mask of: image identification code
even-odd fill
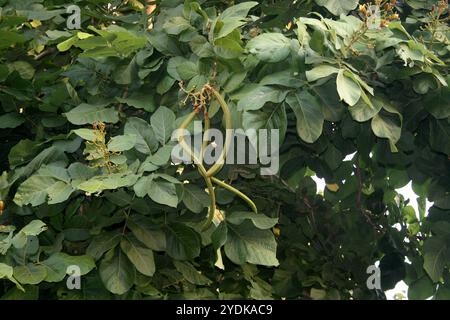
[[[176,310],[176,315],[201,315],[206,318],[211,314],[220,315],[271,315],[273,311],[272,305],[268,305],[236,304],[221,304],[218,308],[215,306],[189,306],[183,303],[183,306],[178,306]]]

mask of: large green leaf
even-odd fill
[[[149,276],[153,276],[155,270],[155,266],[153,254],[153,251],[141,245],[137,239],[129,236],[125,236],[122,240],[120,244],[122,251],[126,254],[129,259],[134,265],[138,271],[145,275]]]
[[[200,213],[203,209],[209,205],[210,198],[206,192],[197,186],[193,184],[184,184],[183,202],[187,208],[193,212]]]
[[[391,145],[395,145],[400,138],[401,134],[401,122],[398,117],[399,116],[389,113],[387,113],[382,115],[380,114],[375,115],[372,119],[371,124],[372,129],[375,135],[381,138],[386,138],[390,141]]]
[[[325,64],[324,64],[317,66],[310,70],[306,71],[306,77],[309,82],[313,82],[319,79],[330,76],[331,75],[339,72],[339,70],[337,67]]]
[[[199,271],[195,269],[192,265],[186,262],[176,261],[175,259],[174,264],[176,268],[183,276],[186,280],[193,284],[198,285],[207,285],[211,284],[212,281],[206,277]]]
[[[11,128],[15,128],[21,125],[25,122],[25,118],[20,115],[17,113],[11,112],[0,116],[0,129]]]
[[[155,103],[152,95],[151,95],[144,93],[138,92],[134,92],[132,95],[126,98],[118,97],[116,97],[116,100],[122,103],[124,103],[135,108],[142,109],[143,109],[148,112],[153,112],[155,109]]]
[[[149,123],[142,119],[136,117],[128,118],[124,128],[124,134],[132,134],[136,135],[135,149],[142,153],[150,155],[157,148],[158,144],[158,140],[156,140],[155,133]]]
[[[103,106],[99,106],[84,103],[64,114],[67,118],[69,122],[76,125],[91,124],[99,122],[110,123],[115,123],[119,121],[118,112],[113,108],[107,108]]]
[[[45,280],[47,273],[46,266],[30,263],[28,264],[14,267],[14,278],[22,284],[30,284],[35,285]]]
[[[147,194],[151,199],[157,203],[165,205],[172,207],[177,207],[178,203],[178,197],[175,186],[173,182],[165,181],[157,179],[152,175],[143,177],[134,185],[134,190],[137,196],[142,197]]]
[[[86,254],[92,257],[96,260],[100,259],[104,253],[116,247],[120,243],[122,236],[122,234],[116,231],[110,231],[108,232],[103,232],[94,238],[89,245],[86,250]]]
[[[342,14],[346,14],[350,11],[356,8],[357,4],[358,4],[358,0],[315,0],[317,4],[326,7],[330,12],[336,16],[338,16]]]
[[[168,141],[171,136],[172,132],[174,129],[174,125],[176,117],[172,110],[168,109],[167,107],[161,106],[155,112],[151,117],[150,122],[155,134],[156,138],[160,143],[164,145]]]
[[[272,150],[272,145],[277,146],[281,146],[285,138],[287,127],[287,118],[285,105],[280,103],[280,104],[273,106],[269,105],[257,111],[245,111],[242,116],[242,125],[250,142],[255,150],[258,150],[260,156],[272,155],[277,154],[278,150]],[[271,139],[277,139],[273,135],[272,130],[277,130],[278,140],[274,145]],[[267,130],[267,136],[261,136],[261,130]]]
[[[20,206],[30,204],[36,206],[46,202],[53,204],[62,202],[68,199],[70,195],[74,190],[70,184],[70,179],[66,170],[60,167],[52,166],[47,166],[42,168],[34,175],[29,178],[20,185],[14,197],[14,202]]]
[[[132,149],[135,145],[137,139],[135,134],[124,134],[126,135],[115,136],[110,138],[110,141],[109,141],[107,146],[110,151],[115,152],[120,152]]]
[[[449,249],[446,242],[443,239],[435,237],[427,240],[424,244],[424,268],[427,273],[434,282],[438,282],[442,275],[445,266],[450,257],[449,253]]]
[[[42,265],[46,267],[47,275],[44,281],[51,282],[58,282],[62,280],[65,276],[68,270],[66,269],[70,266],[77,266],[80,270],[80,275],[85,275],[91,271],[95,267],[95,263],[93,259],[88,255],[78,256],[71,256],[65,253],[59,252],[52,255],[46,260],[42,262]]]
[[[20,290],[24,291],[23,287],[21,286],[13,276],[14,268],[6,264],[2,263],[0,263],[0,279],[4,279],[5,278],[16,284],[17,288]]]
[[[258,86],[247,86],[242,89],[238,94],[233,96],[233,100],[234,99],[240,100],[237,105],[239,111],[243,111],[258,110],[262,108],[266,102],[270,102],[279,103],[285,99],[286,92],[281,91],[274,88],[273,87],[257,85]]]
[[[450,154],[450,123],[446,120],[442,120],[430,119],[430,132],[429,139],[430,145],[432,149],[446,154]]]
[[[196,257],[200,254],[200,236],[191,228],[183,224],[179,223],[173,223],[168,225],[167,226],[166,237],[167,249],[167,253],[173,258],[179,260],[187,260],[192,259]]]
[[[375,97],[371,99],[371,104],[367,104],[362,98],[354,105],[349,107],[349,110],[351,114],[353,119],[359,122],[364,122],[369,120],[376,116],[383,106],[384,102],[380,99]]]
[[[21,34],[20,34],[15,31],[4,30],[0,30],[0,49],[8,48],[10,46],[16,43],[21,43],[25,41],[25,37]]]
[[[126,293],[133,285],[134,280],[136,275],[136,270],[127,257],[119,248],[109,250],[100,264],[99,271],[101,279],[106,288],[112,293],[120,295]]]
[[[88,180],[77,185],[77,189],[82,190],[89,193],[97,193],[106,190],[117,189],[121,187],[128,186],[135,184],[139,176],[134,174],[130,174],[114,173],[116,174],[104,175],[96,176]]]
[[[276,63],[286,59],[289,54],[290,50],[290,40],[286,37],[280,33],[264,33],[254,38],[249,41],[246,47],[249,52],[256,55],[259,60],[266,62]]]
[[[246,221],[239,225],[228,224],[228,233],[227,240],[225,244],[225,253],[230,260],[237,264],[252,263],[267,266],[278,266],[279,263],[276,257],[276,249],[277,245],[274,236],[270,230],[264,230],[256,229],[251,222]]]
[[[213,30],[217,33],[214,38],[219,39],[224,37],[231,33],[232,31],[241,26],[246,22],[242,20],[247,16],[250,9],[256,6],[259,3],[252,1],[248,1],[250,2],[245,2],[234,5],[224,10],[215,23],[216,28]]]
[[[150,219],[140,215],[133,215],[127,220],[127,225],[131,230],[136,238],[141,242],[147,247],[155,251],[166,251],[166,237],[163,231],[159,229],[155,228],[155,226]]]
[[[450,101],[450,87],[444,87],[434,94],[429,95],[425,98],[424,103],[425,108],[437,119],[444,119],[450,117],[450,107],[449,109]]]
[[[238,225],[242,223],[247,220],[250,220],[257,228],[262,230],[271,228],[277,224],[278,220],[277,218],[271,218],[267,216],[262,214],[258,214],[251,212],[233,212],[227,215],[227,222]]]
[[[429,298],[434,294],[435,290],[435,286],[428,276],[425,275],[420,278],[412,283],[408,286],[408,299],[411,300],[424,300]]]
[[[358,102],[361,96],[361,89],[357,83],[349,76],[347,71],[342,69],[338,71],[337,81],[336,79],[337,90],[341,100],[345,101],[348,105],[353,106]]]
[[[297,120],[297,132],[301,139],[309,143],[313,143],[320,137],[323,128],[324,118],[321,107],[316,98],[306,91],[301,91],[301,92],[289,95],[286,99],[286,101],[295,113]]]

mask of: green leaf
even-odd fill
[[[69,122],[76,125],[91,124],[98,122],[111,123],[117,123],[119,120],[118,116],[118,112],[113,108],[107,108],[100,106],[92,105],[84,103],[64,114],[67,118]]]
[[[155,109],[155,104],[154,100],[153,95],[139,92],[133,92],[129,97],[125,98],[120,97],[116,97],[116,100],[120,102],[120,103],[124,103],[135,108],[139,109],[143,109],[148,112],[153,112]]]
[[[189,60],[185,58],[180,56],[177,56],[170,59],[169,60],[167,66],[167,71],[168,75],[174,79],[181,81],[182,79],[181,75],[178,72],[178,67],[179,67],[185,64],[191,64],[193,63]]]
[[[177,72],[182,80],[188,80],[199,74],[199,71],[196,64],[190,61],[186,61],[185,63],[181,64],[176,67]]]
[[[58,42],[57,48],[60,52],[64,52],[67,51],[80,40],[79,39],[77,36],[73,36],[59,43]]]
[[[216,22],[213,26],[219,25],[221,26],[214,38],[219,39],[224,37],[228,35],[236,29],[246,23],[242,20],[248,15],[249,10],[259,4],[253,1],[248,1],[250,2],[245,2],[229,7],[225,10],[222,13],[218,18],[218,23]],[[216,31],[215,28],[213,28],[213,31]]]
[[[4,30],[0,30],[0,49],[4,49],[7,48],[16,43],[21,43],[26,41],[25,37],[21,34],[20,34],[15,31]]]
[[[180,260],[189,260],[197,257],[200,253],[200,236],[191,228],[183,224],[179,223],[172,223],[167,226],[166,236],[167,250],[168,255],[175,259]]]
[[[197,186],[193,184],[184,184],[183,202],[189,210],[195,213],[200,213],[203,209],[209,205],[210,199],[207,193],[203,190]]]
[[[98,138],[97,137],[94,130],[92,129],[83,128],[81,129],[72,130],[73,134],[74,133],[83,139],[89,141],[94,141]]]
[[[213,232],[211,236],[211,241],[213,246],[215,250],[217,250],[223,246],[226,243],[227,239],[227,235],[228,231],[226,222],[221,222]]]
[[[286,101],[295,113],[297,120],[297,132],[301,139],[309,143],[315,142],[320,136],[322,132],[324,120],[321,107],[316,98],[306,91],[300,91],[302,92],[289,95],[286,99]]]
[[[192,28],[188,21],[182,17],[177,16],[171,18],[167,21],[164,23],[163,28],[166,32],[168,34],[174,35],[178,35],[184,31],[188,29]]]
[[[13,128],[15,128],[21,125],[25,122],[25,118],[15,112],[11,112],[0,116],[0,129]]]
[[[10,72],[17,71],[22,78],[27,80],[31,80],[35,74],[35,70],[31,64],[25,61],[16,61],[8,65],[9,70],[10,68]]]
[[[380,138],[386,138],[390,140],[391,146],[394,146],[400,138],[401,134],[401,123],[397,116],[390,113],[382,115],[379,113],[372,118],[371,125],[373,131],[376,136]]]
[[[35,285],[40,283],[46,278],[47,274],[46,267],[42,265],[38,265],[30,263],[26,265],[14,267],[14,277],[19,283],[24,284],[28,284]]]
[[[115,136],[110,138],[110,140],[107,145],[109,150],[113,152],[120,152],[132,149],[135,145],[137,139],[135,134],[123,134],[125,135]]]
[[[197,56],[201,58],[205,58],[214,56],[214,50],[213,46],[209,43],[205,37],[199,35],[195,37],[189,42],[191,49]]]
[[[126,236],[122,240],[120,244],[121,248],[126,254],[129,259],[134,265],[139,272],[143,274],[148,276],[152,276],[155,272],[155,266],[153,254],[153,251],[149,249],[144,247],[133,237]]]
[[[246,47],[249,52],[256,55],[259,60],[266,62],[274,63],[279,62],[287,58],[290,52],[290,40],[286,37],[280,33],[265,33],[251,39],[248,43]]]
[[[128,118],[124,128],[124,134],[131,134],[136,135],[135,149],[142,153],[150,155],[153,151],[157,149],[158,145],[158,141],[156,139],[155,134],[149,123],[142,119],[136,117]]]
[[[155,175],[149,175],[141,178],[134,186],[134,191],[138,197],[142,197],[147,194],[151,199],[157,203],[165,205],[176,208],[178,203],[178,197],[176,191],[175,185],[171,182],[167,181],[161,181],[161,179],[156,179]]]
[[[233,96],[233,100],[239,100],[237,106],[238,110],[241,111],[259,110],[268,102],[279,103],[283,101],[286,96],[286,92],[278,90],[272,87],[266,86],[256,85],[258,86],[247,86],[237,94]]]
[[[446,120],[442,120],[430,119],[430,130],[429,139],[430,145],[432,149],[446,154],[450,154],[450,123]]]
[[[13,275],[13,268],[10,266],[6,264],[2,263],[0,263],[0,279],[7,278],[11,278]]]
[[[95,263],[93,259],[89,256],[85,255],[79,256],[71,256],[65,253],[57,252],[49,257],[48,259],[42,262],[42,265],[46,267],[47,275],[44,281],[51,282],[58,282],[62,281],[67,273],[67,268],[70,266],[77,266],[80,270],[80,275],[85,275],[95,268]]]
[[[356,8],[357,4],[358,4],[358,0],[315,0],[318,5],[326,7],[330,12],[336,16],[340,16],[342,14],[346,15],[350,11]]]
[[[27,236],[36,236],[43,232],[43,231],[47,230],[47,227],[45,223],[40,220],[33,220],[24,227],[19,231]]]
[[[103,232],[94,238],[89,245],[86,250],[86,254],[92,257],[96,260],[98,260],[102,257],[104,253],[116,247],[120,242],[123,235],[117,231],[111,231],[109,232]]]
[[[190,263],[178,261],[173,261],[173,262],[176,268],[183,276],[187,281],[195,285],[209,285],[213,282],[205,276],[201,274],[201,272],[196,270]]]
[[[424,268],[427,273],[434,282],[438,282],[442,275],[445,266],[449,258],[449,250],[445,241],[441,238],[433,237],[434,238],[427,239],[424,244]]]
[[[173,145],[164,145],[163,147],[159,148],[157,152],[146,159],[157,166],[162,166],[166,165],[169,161],[171,157],[171,153],[173,148]]]
[[[444,119],[450,117],[450,107],[449,109],[450,101],[450,87],[442,87],[439,91],[434,94],[427,95],[423,102],[426,110],[432,114],[436,119]]]
[[[449,300],[450,298],[450,288],[449,288],[447,283],[443,285],[441,284],[439,284],[439,286],[435,295],[435,300]]]
[[[327,81],[324,85],[311,87],[311,91],[318,101],[322,108],[323,115],[325,120],[329,121],[334,122],[340,121],[346,111],[346,107],[339,99],[339,98],[334,81]]]
[[[324,64],[314,67],[313,69],[306,71],[306,77],[308,81],[309,82],[313,82],[319,79],[327,77],[331,75],[339,72],[339,69],[333,66]]]
[[[265,230],[255,229],[252,223],[248,221],[246,221],[239,225],[228,224],[228,232],[227,241],[225,244],[225,252],[228,258],[233,262],[240,265],[244,264],[246,262],[253,264],[268,266],[278,266],[279,263],[276,257],[276,242],[271,231]]]
[[[174,129],[174,125],[176,117],[172,110],[168,109],[167,107],[161,106],[156,111],[151,117],[150,122],[155,134],[157,140],[163,145],[168,141]]]
[[[127,225],[132,231],[134,236],[147,247],[155,251],[166,251],[166,237],[163,231],[156,229],[154,224],[151,220],[140,215],[132,215],[128,220]]]
[[[338,93],[341,99],[351,106],[355,105],[359,100],[361,96],[361,90],[359,86],[352,78],[348,76],[348,74],[344,69],[339,70],[336,82],[337,88]]]
[[[367,121],[371,119],[379,113],[383,106],[386,102],[374,96],[371,100],[371,104],[367,104],[363,99],[360,99],[355,105],[348,108],[351,114],[353,119],[359,122],[363,122]]]
[[[127,257],[119,248],[108,251],[101,263],[99,269],[100,277],[107,290],[114,294],[121,295],[125,293],[130,290],[133,285],[135,278],[136,274],[136,270]]]
[[[14,197],[14,201],[17,205],[22,206],[30,203],[32,206],[36,206],[46,202],[53,204],[62,202],[68,199],[70,195],[74,190],[69,183],[70,181],[67,171],[62,168],[54,166],[45,166],[38,171],[37,173],[26,180],[20,185]]]
[[[154,201],[161,204],[176,208],[178,203],[178,197],[176,191],[175,185],[170,182],[158,180],[154,180],[150,183],[150,187],[148,191],[148,196]]]
[[[258,150],[259,155],[265,155],[274,154],[278,150],[270,150],[270,146],[272,145],[272,129],[278,130],[278,136],[279,138],[278,145],[281,146],[285,138],[287,127],[287,118],[285,105],[280,103],[274,106],[267,106],[260,110],[256,111],[245,111],[242,116],[242,125],[245,130],[249,130],[246,133],[249,140],[255,150]],[[262,141],[261,145],[258,139],[258,134],[260,129],[267,130],[267,141]],[[248,129],[254,129],[254,131]]]
[[[6,264],[2,263],[0,263],[0,279],[6,278],[12,282],[15,283],[17,288],[22,291],[26,291],[24,289],[13,276],[14,268]]]
[[[215,54],[221,58],[226,59],[234,59],[239,58],[246,51],[242,48],[240,40],[233,37],[234,32],[226,37],[216,40],[214,44],[215,44],[214,49]]]
[[[244,221],[249,220],[259,229],[268,229],[273,227],[278,223],[278,218],[272,218],[265,216],[267,215],[252,213],[254,212],[231,212],[233,213],[227,214],[226,221],[233,224],[239,225],[243,223]]]
[[[411,300],[424,300],[429,298],[434,295],[435,290],[435,286],[428,276],[425,275],[413,282],[408,286],[408,299]]]
[[[117,189],[122,187],[129,186],[135,184],[139,176],[138,175],[130,174],[114,173],[116,174],[112,174],[103,176],[96,176],[88,180],[77,185],[77,189],[82,190],[89,193],[97,193],[106,190]]]

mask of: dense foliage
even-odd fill
[[[450,298],[450,101],[448,2],[429,0],[381,1],[380,27],[368,28],[368,6],[356,0],[266,0],[257,2],[197,0],[160,0],[154,4],[136,0],[0,0],[0,213],[0,294],[3,299],[157,299],[161,298],[216,299],[244,298],[259,299],[384,299],[384,292],[402,279],[409,285],[409,298]],[[259,211],[253,214],[246,203],[226,189],[216,187],[217,210],[213,225],[206,231],[201,230],[210,204],[205,182],[194,165],[171,164],[170,153],[175,144],[169,137],[192,110],[180,83],[189,91],[211,83],[222,95],[231,109],[233,128],[280,129],[280,171],[275,175],[261,176],[259,165],[227,165],[216,175],[251,197]],[[382,290],[368,290],[366,268],[379,260]],[[66,288],[67,266],[78,265],[82,273],[81,291]],[[81,29],[67,30],[67,7],[74,4],[81,9]],[[418,212],[396,190],[411,182],[418,199]],[[222,111],[213,99],[208,111],[213,128],[222,128]],[[325,192],[318,194],[313,175],[326,180]],[[433,204],[427,211],[426,200]]]

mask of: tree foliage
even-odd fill
[[[3,299],[111,299],[115,298],[258,299],[383,299],[385,291],[403,279],[409,286],[409,298],[450,299],[450,101],[448,1],[382,1],[380,28],[367,28],[366,7],[356,1],[289,0],[259,1],[160,0],[147,11],[143,1],[95,0],[73,0],[81,9],[81,29],[69,31],[66,26],[68,2],[59,0],[0,0],[0,134],[1,140],[0,175],[0,294]],[[180,103],[186,98],[178,83],[182,82],[187,90],[214,84],[230,106],[234,129],[280,129],[280,171],[274,176],[261,176],[258,165],[226,165],[217,175],[253,198],[259,213],[250,212],[245,202],[226,189],[216,188],[216,201],[220,209],[208,231],[201,228],[210,206],[204,180],[193,166],[171,164],[172,133],[193,109]],[[382,290],[368,290],[366,268],[379,260]],[[69,290],[66,285],[67,266],[79,265],[82,276],[82,290]],[[396,190],[410,183],[417,196],[418,211]],[[212,126],[222,128],[222,111],[214,101],[209,108]],[[313,175],[326,180],[325,192],[318,194]]]

